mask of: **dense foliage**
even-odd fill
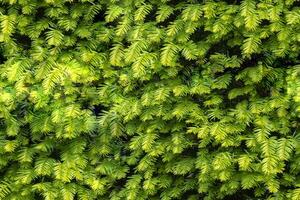
[[[91,200],[96,199],[129,200],[160,199],[164,200],[179,199],[185,200],[246,199],[299,200],[300,195],[300,3],[295,0],[229,0],[225,1],[173,0],[0,0],[0,199],[7,200]]]

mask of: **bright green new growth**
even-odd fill
[[[300,3],[295,0],[246,0],[242,1],[150,0],[0,0],[0,196],[0,200],[108,200],[185,199],[189,200],[242,199],[300,200]]]

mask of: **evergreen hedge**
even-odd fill
[[[295,0],[125,0],[0,0],[0,199],[7,200],[108,200],[180,199],[185,200],[245,199],[300,200],[300,195],[300,30],[300,2]]]

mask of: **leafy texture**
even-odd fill
[[[173,199],[192,200],[239,199],[300,200],[300,59],[300,15],[299,0],[244,0],[240,1],[152,0],[0,0],[0,200],[124,200]]]

